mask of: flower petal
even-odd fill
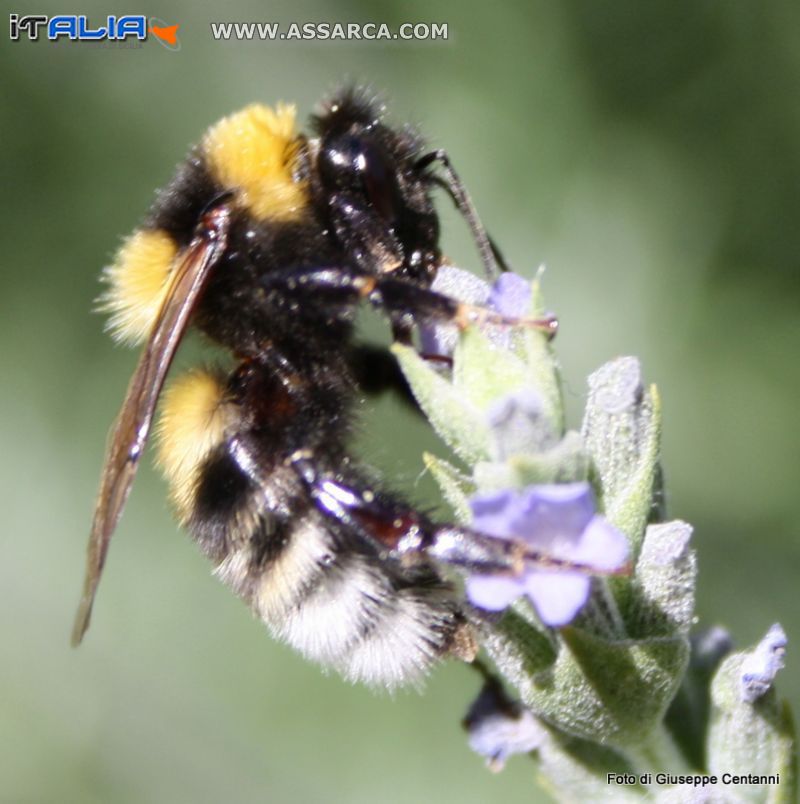
[[[562,484],[546,484],[530,486],[520,493],[510,531],[524,539],[534,546],[544,550],[559,558],[571,559],[574,549],[579,543],[582,534],[591,521],[595,511],[595,504],[590,485],[585,482]]]
[[[450,357],[454,350],[458,337],[457,328],[446,325],[435,325],[423,324],[419,326],[420,354],[427,358],[434,357]]]
[[[568,624],[575,616],[587,600],[590,589],[590,577],[572,572],[555,572],[535,571],[528,574],[525,580],[526,593],[533,603],[543,623],[556,627]]]
[[[531,282],[512,272],[505,272],[499,277],[492,286],[488,301],[489,305],[503,315],[518,318],[524,317],[529,313],[532,297]]]
[[[549,445],[548,441],[551,437],[550,424],[544,417],[543,411],[544,405],[540,394],[532,387],[524,387],[502,397],[491,404],[486,414],[492,436],[493,458],[498,461],[503,461],[510,456],[540,451]]]
[[[622,568],[628,560],[630,551],[628,540],[623,533],[600,515],[595,515],[584,530],[579,543],[570,554],[570,559],[578,563],[584,564],[601,572],[611,572]]]
[[[465,587],[469,600],[477,607],[491,611],[499,611],[506,608],[517,598],[526,592],[522,580],[506,576],[480,575],[473,575],[466,579]]]
[[[512,755],[529,753],[542,745],[546,739],[547,733],[545,729],[529,709],[507,695],[498,683],[487,682],[476,699],[472,704],[465,718],[464,723],[469,733],[469,744],[472,750],[485,757],[490,768],[494,771],[501,770],[506,760]]]
[[[437,292],[460,301],[481,306],[486,305],[490,290],[488,283],[468,271],[444,264],[438,270],[431,287]],[[423,324],[419,326],[420,350],[423,355],[448,357],[452,355],[459,336],[457,327],[450,324]]]
[[[492,536],[503,537],[509,537],[513,535],[511,519],[516,498],[515,492],[508,490],[486,493],[473,496],[470,501],[473,518],[472,524],[475,529]]]
[[[767,692],[772,685],[775,677],[785,664],[785,653],[788,642],[786,634],[781,625],[776,623],[770,629],[754,650],[746,654],[741,666],[740,675],[740,698],[747,703],[752,703]]]

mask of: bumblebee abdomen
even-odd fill
[[[311,660],[338,671],[348,679],[391,688],[420,681],[432,664],[447,652],[462,621],[450,586],[436,576],[419,577],[418,583],[387,566],[374,551],[359,549],[359,543],[339,538],[324,517],[312,508],[266,530],[256,527],[251,538],[229,552],[218,565],[214,573],[241,595],[274,635]],[[261,559],[261,538],[279,539],[267,560]]]
[[[200,470],[210,455],[224,441],[226,429],[234,415],[234,410],[224,402],[225,387],[220,376],[209,371],[194,370],[172,383],[165,394],[157,433],[159,465],[169,481],[171,498],[182,523],[188,521],[196,494]]]
[[[296,520],[284,551],[274,559],[254,591],[253,606],[274,634],[311,660],[336,669],[350,680],[382,685],[390,688],[419,681],[429,667],[447,650],[460,620],[451,587],[430,573],[418,573],[418,578],[409,577],[352,538],[337,533],[320,513],[310,510],[305,517]]]
[[[258,437],[270,442],[270,461],[259,455],[253,466],[247,463],[255,453],[242,451],[244,443],[252,443],[254,422],[273,416],[298,416],[276,394],[273,398],[252,378],[248,380],[257,394],[233,397],[229,388],[241,379],[224,384],[210,372],[194,372],[173,385],[166,397],[159,430],[161,465],[167,477],[182,521],[215,565],[215,574],[244,599],[274,634],[308,658],[341,672],[347,679],[392,687],[420,680],[433,662],[447,651],[462,620],[451,587],[427,567],[410,570],[381,556],[380,551],[344,524],[330,520],[310,499],[296,473],[287,464],[293,445],[279,436],[287,432],[278,420],[274,432],[256,428]],[[315,451],[317,465],[332,472],[331,455],[337,452],[334,435],[328,437],[318,422]]]

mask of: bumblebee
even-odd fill
[[[115,338],[144,347],[117,420],[111,430],[88,549],[86,579],[73,633],[75,645],[83,638],[110,541],[137,471],[169,366],[187,328],[194,327],[232,354],[233,369],[197,369],[178,379],[165,391],[157,427],[158,457],[179,520],[214,565],[214,573],[247,603],[273,634],[309,658],[354,680],[390,688],[418,681],[441,656],[475,657],[476,643],[463,603],[441,570],[445,565],[498,573],[519,571],[524,548],[453,525],[435,523],[392,492],[347,452],[353,406],[363,389],[402,383],[389,351],[359,347],[354,340],[354,313],[361,303],[371,304],[387,315],[395,339],[410,343],[415,326],[440,323],[519,325],[519,321],[456,301],[430,289],[443,259],[432,192],[443,186],[469,223],[488,271],[497,272],[497,255],[444,151],[428,151],[414,130],[387,125],[380,105],[360,90],[348,89],[335,94],[311,120],[311,135],[296,133],[293,107],[252,105],[212,125],[156,199],[142,227],[125,241],[105,276],[110,286],[103,300]]]

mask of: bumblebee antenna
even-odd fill
[[[490,246],[496,262],[501,272],[508,272],[511,270],[501,251],[492,237],[487,232],[487,237],[488,237]]]
[[[496,279],[502,271],[508,271],[508,267],[500,252],[488,234],[479,217],[476,209],[464,184],[453,167],[447,152],[442,149],[438,149],[423,156],[416,162],[415,167],[421,170],[436,162],[440,162],[445,177],[436,177],[437,183],[445,189],[468,224],[481,256],[484,268],[490,280]]]

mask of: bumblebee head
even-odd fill
[[[318,138],[315,144],[315,190],[316,204],[343,248],[363,268],[371,272],[399,271],[419,279],[431,280],[442,257],[438,247],[439,222],[430,194],[433,182],[427,171],[418,165],[422,150],[422,141],[410,128],[393,129],[382,121],[383,107],[362,91],[349,89],[332,98],[312,121]]]

